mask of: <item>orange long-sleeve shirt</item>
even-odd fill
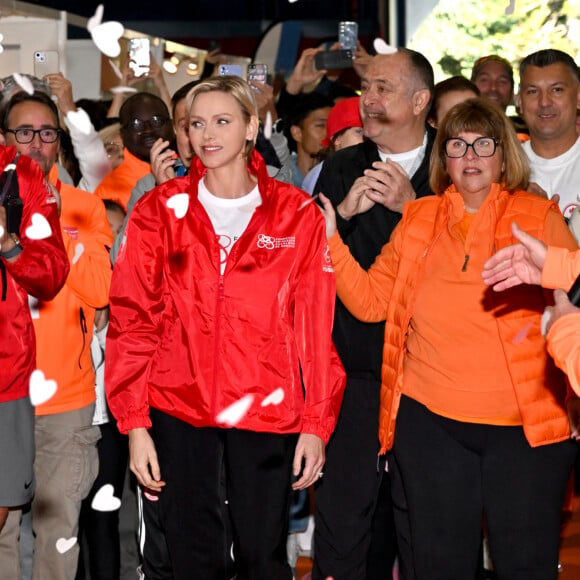
[[[482,267],[493,251],[496,222],[495,207],[500,192],[496,185],[475,216],[465,216],[461,196],[452,188],[447,193],[451,201],[451,214],[448,224],[438,235],[425,258],[421,282],[414,298],[403,369],[402,392],[424,404],[438,414],[462,421],[500,425],[514,425],[522,422],[511,376],[496,319],[501,306],[490,300],[481,278]],[[340,298],[354,315],[366,320],[380,320],[379,311],[386,310],[396,276],[396,264],[386,263],[382,253],[369,272],[374,298],[371,309],[362,305],[361,293],[365,291],[364,284],[355,284],[360,277],[353,268],[355,263],[340,260],[339,240],[330,239],[329,244],[337,275],[337,290]],[[573,248],[577,247],[559,212],[552,210],[547,213],[544,226],[544,241],[550,244]],[[525,341],[529,330],[524,326],[514,340]],[[393,234],[391,243],[394,247],[400,242],[400,229]]]
[[[150,164],[139,159],[133,155],[125,147],[123,162],[104,178],[94,192],[94,195],[104,200],[107,199],[117,202],[126,210],[132,190],[135,186],[138,180],[151,172],[151,168]]]
[[[548,351],[558,366],[566,373],[570,384],[575,393],[580,397],[580,313],[563,316],[554,322],[546,338]],[[580,273],[580,250],[572,252],[566,249],[549,246],[542,274],[542,286],[550,288],[561,288],[567,291]]]

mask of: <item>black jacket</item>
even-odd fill
[[[384,323],[363,323],[354,318],[337,298],[333,334],[335,345],[348,375],[359,374],[364,375],[371,373],[380,380],[382,349],[384,341]],[[389,239],[402,214],[388,209],[376,203],[368,212],[356,216],[347,222],[337,214],[338,229],[344,241],[349,247],[352,254],[364,269],[368,269]],[[366,141],[361,144],[344,149],[332,155],[324,162],[321,174],[314,190],[315,194],[321,192],[330,199],[335,207],[344,199],[356,179],[362,175],[365,169],[371,168],[373,162],[380,160],[376,144],[371,141]],[[436,131],[428,126],[428,141],[424,159],[412,178],[411,183],[418,197],[432,194],[429,185],[429,162]]]

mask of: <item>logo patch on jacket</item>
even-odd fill
[[[261,249],[273,250],[283,248],[295,248],[295,236],[280,238],[270,236],[263,234],[259,234],[257,240],[257,247]]]
[[[78,239],[78,228],[70,226],[63,226],[63,230],[71,239],[76,240]]]

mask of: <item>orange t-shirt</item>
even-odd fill
[[[94,195],[66,184],[59,184],[62,207],[60,218],[63,240],[70,263],[70,271],[64,286],[52,301],[31,300],[31,309],[37,344],[37,368],[42,371],[46,379],[57,381],[57,392],[48,400],[35,408],[35,415],[40,416],[67,412],[85,407],[95,400],[95,377],[90,351],[95,309],[107,306],[111,277],[111,269],[108,248],[112,245],[113,237],[102,201]],[[57,172],[54,167],[48,178],[56,179]]]

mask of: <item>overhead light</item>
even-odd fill
[[[167,73],[172,74],[176,74],[179,66],[181,62],[182,58],[176,54],[172,54],[169,58],[164,60],[163,64],[163,68]]]
[[[191,76],[197,76],[199,73],[199,67],[198,63],[196,59],[190,59],[187,64],[186,71],[187,74]]]

